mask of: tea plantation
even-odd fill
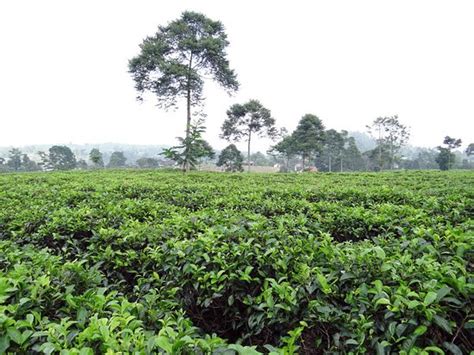
[[[405,354],[469,354],[474,348],[474,174],[470,172],[409,172],[348,174],[238,174],[135,171],[100,171],[87,172],[0,174],[0,353],[93,354],[103,353],[242,354],[398,353]]]

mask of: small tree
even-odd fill
[[[52,146],[49,150],[49,161],[51,165],[54,170],[67,170],[74,169],[77,163],[75,156],[69,147],[65,146]]]
[[[324,126],[321,120],[317,116],[310,114],[306,114],[300,120],[296,129],[292,134],[293,138],[295,141],[295,151],[302,156],[303,171],[305,167],[305,161],[315,155],[321,153],[325,137]]]
[[[183,171],[187,171],[191,168],[195,169],[196,167],[203,158],[212,158],[216,155],[209,143],[202,138],[202,135],[205,131],[205,127],[201,118],[195,122],[191,124],[191,129],[189,134],[186,138],[177,137],[181,144],[164,150],[161,154],[167,158],[172,160],[182,167]]]
[[[285,165],[285,171],[289,171],[289,161],[297,152],[296,142],[293,135],[285,135],[282,140],[275,145],[271,147],[268,153],[272,155],[278,155],[282,157],[284,161]]]
[[[103,154],[97,148],[93,148],[90,152],[89,154],[89,158],[93,164],[97,167],[103,168],[104,167]]]
[[[440,170],[441,170],[445,171],[450,169],[451,167],[451,161],[453,161],[454,160],[453,153],[451,153],[449,149],[444,147],[439,146],[438,148],[439,152],[436,158],[436,162],[438,163]]]
[[[127,160],[123,152],[116,151],[111,154],[108,166],[109,168],[113,168],[124,167],[126,164],[126,160]]]
[[[443,143],[446,147],[438,146],[439,153],[436,160],[441,170],[447,170],[451,169],[454,163],[455,159],[455,155],[452,150],[460,147],[462,143],[461,139],[453,138],[447,135],[444,139]]]
[[[221,22],[212,20],[199,13],[186,11],[176,20],[165,26],[159,26],[157,33],[151,37],[147,37],[140,46],[141,53],[129,61],[129,71],[132,75],[141,99],[144,92],[150,92],[156,95],[159,106],[166,109],[176,105],[178,99],[183,97],[186,101],[187,112],[186,117],[186,134],[184,139],[189,140],[191,133],[191,108],[201,103],[203,99],[204,76],[211,78],[226,89],[229,93],[238,89],[238,83],[234,71],[230,69],[227,58],[226,49],[229,43]],[[184,162],[184,170],[189,170],[191,158],[187,158]]]
[[[244,104],[233,104],[227,112],[228,117],[224,122],[222,126],[222,132],[221,137],[229,141],[233,141],[237,142],[243,139],[247,140],[247,159],[248,171],[250,171],[250,152],[252,135],[256,134],[260,137],[266,136],[272,139],[276,137],[278,133],[275,127],[275,119],[271,116],[271,112],[266,108],[257,100],[251,100]]]
[[[388,152],[389,164],[390,169],[393,169],[397,154],[402,146],[405,145],[409,138],[410,134],[407,126],[400,123],[397,115],[389,117],[379,117],[370,125],[367,128],[372,137],[376,138],[377,144],[379,166],[379,170],[382,170],[384,165],[383,152],[384,148]]]
[[[223,167],[225,171],[230,172],[243,172],[242,162],[243,164],[243,157],[241,153],[234,144],[230,144],[223,150],[219,156],[218,161],[216,165],[219,167]]]

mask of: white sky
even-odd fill
[[[206,85],[207,140],[218,149],[228,144],[218,138],[226,110],[231,104],[256,98],[271,110],[279,125],[293,130],[303,113],[314,113],[322,119],[327,128],[365,131],[365,126],[378,116],[398,114],[401,121],[412,128],[411,145],[438,146],[446,134],[462,139],[464,145],[474,140],[474,0],[345,1],[153,1],[83,0],[69,1],[5,0],[0,2],[0,146],[48,143],[90,143],[173,144],[176,136],[183,135],[185,122],[184,101],[176,113],[158,110],[152,96],[142,104],[135,100],[134,84],[127,70],[128,60],[137,54],[142,39],[156,31],[157,26],[179,17],[183,10],[197,11],[224,23],[230,41],[229,58],[241,84],[241,90],[231,98],[212,82]],[[256,142],[252,150],[266,150],[269,141]]]

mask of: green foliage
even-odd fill
[[[455,155],[447,148],[442,147],[438,147],[439,152],[435,159],[435,160],[438,164],[440,169],[441,170],[445,171],[450,169],[455,159]]]
[[[70,148],[66,146],[52,146],[49,150],[48,162],[54,170],[70,170],[75,168],[77,163],[74,155]]]
[[[282,140],[275,145],[271,147],[268,153],[274,156],[279,156],[283,158],[285,165],[284,170],[289,172],[289,162],[292,157],[297,154],[296,142],[293,135],[287,135],[282,138]]]
[[[234,144],[231,144],[224,148],[219,156],[218,160],[216,164],[218,167],[222,167],[225,171],[230,172],[243,172],[242,162],[243,164],[243,157],[241,153]]]
[[[248,168],[250,171],[250,151],[252,135],[256,134],[260,137],[266,136],[272,138],[276,138],[277,132],[275,125],[275,119],[271,116],[271,112],[266,108],[257,100],[251,100],[243,104],[235,104],[231,106],[227,112],[227,118],[224,122],[221,128],[222,131],[221,138],[231,141],[238,141],[245,139],[248,145],[247,154],[247,162]]]
[[[205,127],[203,124],[203,120],[200,119],[191,124],[191,127],[189,133],[185,138],[179,137],[178,138],[180,145],[165,149],[160,153],[167,158],[172,160],[182,167],[183,171],[187,171],[188,167],[195,169],[203,158],[214,158],[215,153],[209,143],[202,138],[202,135],[205,131]]]
[[[397,158],[397,154],[402,146],[405,145],[409,138],[410,134],[408,127],[402,124],[399,120],[397,115],[389,117],[379,117],[373,121],[371,125],[367,127],[368,131],[377,142],[378,160],[379,170],[383,169],[385,162],[392,169],[394,168]],[[386,154],[382,154],[384,150]]]
[[[301,155],[303,162],[303,171],[305,166],[305,161],[313,158],[322,151],[325,138],[324,126],[321,120],[317,116],[310,114],[306,114],[300,120],[296,129],[292,134],[296,152]]]
[[[347,137],[347,132],[343,131],[340,133],[333,129],[330,129],[325,132],[323,149],[320,157],[318,166],[318,170],[323,171],[334,171],[343,170],[343,165],[344,149]]]
[[[126,160],[127,160],[123,152],[117,151],[115,151],[111,154],[108,166],[110,168],[115,168],[124,167],[126,164]]]
[[[466,149],[465,152],[465,154],[469,156],[474,155],[474,143],[470,143]]]
[[[437,149],[439,150],[439,154],[436,158],[436,162],[438,163],[440,170],[447,170],[451,169],[455,162],[456,157],[452,150],[460,147],[462,142],[461,139],[456,139],[449,136],[445,136],[443,143],[446,147],[439,146]]]
[[[229,92],[236,91],[238,87],[236,75],[230,67],[227,58],[226,49],[229,43],[221,22],[212,20],[200,13],[184,11],[179,19],[173,21],[166,26],[160,26],[156,34],[146,38],[140,46],[140,54],[129,61],[129,71],[132,75],[141,99],[144,92],[150,92],[156,95],[159,106],[166,108],[176,105],[178,98],[184,98],[187,104],[186,133],[184,140],[189,141],[191,133],[191,107],[200,104],[203,99],[202,95],[204,83],[204,76],[210,77]],[[190,159],[186,158],[183,164],[186,171],[190,169]],[[169,151],[168,155],[179,158],[179,153]]]
[[[9,151],[9,158],[7,162],[7,164],[12,170],[17,171],[21,169],[22,165],[22,154],[21,150],[17,148],[14,148]]]
[[[160,104],[166,107],[175,105],[178,97],[187,98],[190,91],[190,99],[192,104],[198,104],[201,100],[203,84],[203,74],[208,74],[223,87],[229,90],[237,90],[238,84],[234,71],[229,68],[229,63],[226,57],[226,49],[229,44],[221,22],[212,20],[200,13],[184,11],[179,19],[173,21],[165,26],[159,26],[156,34],[146,38],[140,46],[141,53],[129,61],[129,68],[139,93],[149,91],[155,94]]]
[[[20,149],[16,148],[12,148],[9,152],[9,158],[6,162],[4,169],[1,169],[5,162],[4,158],[0,158],[0,170],[21,171],[36,171],[41,169],[35,162],[30,159],[28,155],[23,153]]]
[[[95,166],[96,167],[103,168],[104,166],[103,156],[101,152],[97,148],[93,148],[90,152],[89,154],[89,158],[91,161]]]
[[[248,174],[192,173],[185,175],[174,172],[115,170],[109,171],[62,172],[32,174],[4,174],[0,178],[0,353],[48,353],[84,354],[107,353],[245,354],[342,353],[398,353],[402,354],[467,353],[473,349],[474,246],[472,213],[474,177],[471,172],[432,172],[316,174]]]

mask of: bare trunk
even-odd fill
[[[381,137],[381,127],[379,124],[379,170],[382,171],[383,164],[382,163],[382,154]]]
[[[391,143],[390,147],[391,163],[391,170],[395,169],[394,168],[394,159],[393,146]]]
[[[343,172],[343,157],[341,154],[340,159],[340,172]]]
[[[190,74],[188,74],[187,89],[186,95],[187,105],[187,111],[186,134],[186,144],[189,144],[189,140],[191,125],[191,82]],[[188,172],[190,169],[190,165],[189,160],[187,155],[188,153],[188,148],[189,147],[185,146],[185,160],[183,166],[183,171]],[[192,67],[192,54],[191,52],[188,67],[188,73],[191,71]]]
[[[247,158],[248,172],[250,172],[250,154],[251,138],[251,131],[249,128],[248,141],[248,151]]]
[[[329,167],[329,172],[333,171],[332,170],[331,160],[331,156],[329,153],[329,163],[328,161],[329,165],[328,163]]]
[[[305,167],[305,156],[303,153],[302,158],[302,171],[304,171]]]

